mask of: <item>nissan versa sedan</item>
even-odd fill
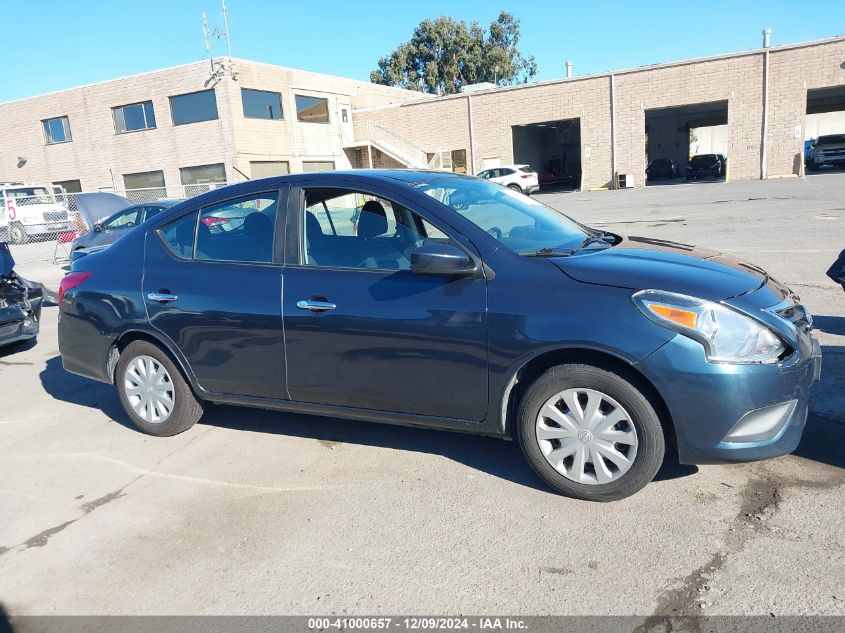
[[[654,477],[669,450],[683,463],[696,464],[755,460],[787,454],[797,446],[805,424],[810,388],[820,373],[821,355],[809,313],[788,288],[754,265],[685,244],[618,235],[589,228],[524,195],[485,180],[443,172],[377,170],[305,174],[250,181],[203,194],[161,212],[108,248],[77,260],[59,288],[59,344],[65,370],[114,385],[127,416],[144,432],[165,437],[185,431],[199,420],[207,403],[228,403],[370,421],[453,430],[516,439],[537,475],[554,490],[579,499],[609,501],[632,495]],[[208,217],[243,216],[243,221],[225,231]]]

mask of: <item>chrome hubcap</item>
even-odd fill
[[[157,360],[149,356],[138,356],[130,361],[125,371],[124,378],[124,391],[130,405],[138,416],[148,423],[156,424],[164,422],[169,418],[174,406],[174,388],[168,372]]]
[[[637,432],[627,411],[615,400],[604,393],[592,389],[574,388],[560,392],[549,399],[541,408],[536,421],[536,437],[541,451],[550,465],[567,478],[578,483],[594,485],[609,483],[622,477],[632,466],[636,457],[638,442]]]

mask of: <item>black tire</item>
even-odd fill
[[[23,227],[20,223],[13,223],[8,227],[9,243],[19,245],[28,243],[31,240]]]
[[[806,166],[808,171],[814,172],[818,171],[819,168],[816,162],[812,160],[806,162]]]
[[[150,342],[139,340],[129,344],[120,355],[115,371],[114,381],[121,404],[128,417],[142,431],[148,434],[161,437],[174,436],[191,428],[203,416],[203,404],[195,395],[180,370],[165,352]],[[130,362],[140,356],[147,356],[153,358],[164,367],[169,375],[173,396],[173,407],[169,415],[164,421],[156,423],[148,422],[138,415],[130,404],[123,385],[126,369]]]
[[[517,184],[513,183],[506,186],[510,189],[521,193],[523,191],[521,187]]]
[[[666,449],[663,429],[655,409],[639,388],[617,373],[594,366],[581,364],[567,364],[550,368],[529,387],[521,400],[516,419],[516,434],[527,461],[544,482],[561,494],[578,499],[604,502],[623,499],[637,492],[652,480],[662,464]],[[536,423],[541,407],[558,392],[573,388],[585,388],[602,392],[620,404],[628,413],[637,435],[638,444],[633,462],[629,469],[617,479],[603,484],[580,483],[566,477],[552,466],[545,458],[536,435]]]

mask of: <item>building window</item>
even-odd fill
[[[213,89],[169,97],[172,120],[174,125],[181,125],[217,119],[218,114],[215,91]]]
[[[452,170],[457,173],[467,174],[467,160],[465,148],[460,150],[452,150],[451,152]]]
[[[42,124],[46,143],[51,144],[70,142],[72,139],[68,116],[62,116],[54,118],[42,120]]]
[[[117,134],[135,131],[156,128],[156,123],[154,113],[153,105],[151,101],[131,104],[112,108],[115,130]]]
[[[280,93],[242,88],[241,93],[244,117],[249,118],[276,120],[281,120],[283,116],[281,101],[281,97]]]
[[[303,122],[318,123],[329,123],[328,99],[296,94],[295,98],[298,120]]]
[[[205,165],[180,168],[180,177],[186,197],[192,196],[216,188],[217,186],[225,184],[226,180],[225,168],[223,164],[213,164],[209,165]]]
[[[82,192],[81,181],[77,179],[77,180],[54,181],[52,184],[57,187],[61,187],[62,190],[66,193],[78,193]]]
[[[335,164],[331,161],[303,161],[303,172],[333,171],[335,168]]]
[[[342,121],[344,123],[348,123],[348,110],[345,108],[341,109]]]
[[[250,175],[252,179],[270,177],[289,174],[289,161],[250,161]]]
[[[126,174],[123,175],[124,185],[127,195],[126,197],[136,203],[153,201],[167,196],[164,174],[163,171],[151,171]]]

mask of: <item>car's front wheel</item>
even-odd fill
[[[203,404],[196,397],[180,371],[168,356],[157,346],[147,341],[138,340],[129,344],[120,355],[114,378],[120,401],[126,413],[135,425],[146,433],[157,436],[172,436],[190,429],[203,415]]]
[[[616,373],[592,365],[568,364],[550,368],[528,388],[521,401],[517,418],[517,435],[525,457],[541,479],[558,492],[571,497],[593,501],[612,501],[631,496],[651,481],[661,466],[665,452],[665,439],[658,415],[646,396],[630,381]]]

